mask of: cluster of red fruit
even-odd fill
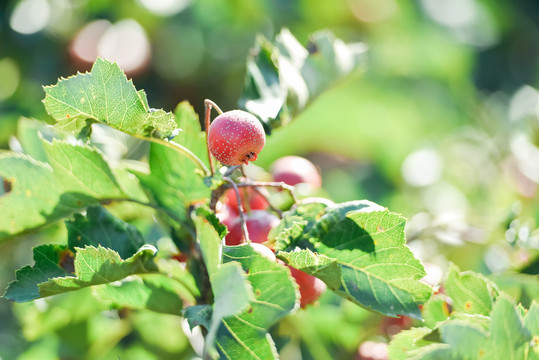
[[[208,132],[208,147],[211,154],[219,161],[225,165],[230,166],[245,164],[256,159],[265,144],[265,132],[260,122],[251,114],[238,110],[234,110],[219,115],[212,123]],[[244,220],[251,243],[256,250],[271,259],[277,261],[273,252],[272,244],[268,242],[268,235],[271,229],[279,223],[279,218],[270,209],[267,196],[260,194],[268,189],[249,186],[241,186],[239,190],[242,208],[245,212]],[[296,156],[288,156],[278,159],[271,167],[271,174],[275,182],[282,182],[290,186],[295,186],[299,184],[306,184],[314,189],[321,188],[321,178],[315,166],[307,159]],[[230,245],[238,245],[245,241],[237,198],[234,189],[228,189],[219,202],[216,209],[217,215],[221,222],[226,225],[229,231],[225,238],[225,244]],[[319,279],[302,271],[290,267],[291,274],[298,284],[301,298],[300,302],[301,308],[312,303],[327,289],[325,283]]]
[[[280,220],[269,208],[269,204],[266,197],[261,194],[254,187],[240,187],[239,189],[242,206],[246,211],[245,216],[245,221],[250,240],[257,250],[263,254],[268,252],[263,248],[273,250],[272,245],[268,240],[269,231],[278,224]],[[293,186],[303,183],[318,189],[321,185],[321,179],[315,166],[307,159],[295,156],[287,156],[277,160],[271,167],[274,180]],[[236,245],[246,242],[243,235],[236,196],[233,189],[228,189],[217,207],[217,215],[221,222],[226,225],[229,230],[224,242],[228,245]],[[316,301],[326,288],[326,284],[316,277],[294,268],[290,267],[291,274],[298,284],[301,297],[300,304],[302,308]],[[275,259],[275,255],[271,252],[270,258]],[[267,190],[262,187],[261,191]],[[257,245],[262,243],[262,247]]]

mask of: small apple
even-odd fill
[[[276,160],[271,166],[271,172],[275,181],[281,181],[289,185],[294,186],[300,183],[305,183],[309,185],[313,188],[320,188],[322,182],[321,177],[315,165],[305,158],[297,156],[286,156]]]
[[[327,286],[323,281],[316,277],[312,275],[306,273],[302,271],[289,266],[292,276],[295,280],[299,286],[300,298],[300,304],[301,308],[305,308],[306,306],[315,302],[321,295],[325,291]]]
[[[257,243],[263,243],[267,241],[267,237],[271,229],[279,223],[279,219],[276,215],[264,210],[255,210],[245,214],[245,220],[248,233],[251,241]],[[237,245],[244,242],[240,219],[239,216],[233,220],[229,228],[229,232],[224,239],[227,245]]]
[[[241,201],[244,211],[257,210],[264,210],[268,208],[269,204],[265,197],[256,191],[251,187],[240,187],[238,188],[240,195]],[[224,198],[227,205],[237,214],[239,214],[237,198],[234,189],[229,189],[225,191],[225,196]]]
[[[208,131],[208,144],[210,152],[218,161],[227,166],[232,166],[244,164],[247,165],[249,161],[254,161],[262,150],[265,144],[265,131],[260,121],[253,115],[247,112],[240,110],[232,110],[217,116],[211,124]]]

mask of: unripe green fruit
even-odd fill
[[[262,125],[258,119],[253,115],[247,112],[239,110],[232,110],[219,115],[211,124],[208,131],[208,143],[211,154],[221,163],[228,166],[232,166],[246,164],[250,161],[256,160],[258,155],[262,150],[265,144],[265,133]]]

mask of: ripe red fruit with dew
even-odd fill
[[[218,161],[227,166],[232,166],[246,164],[250,161],[256,160],[258,155],[262,150],[265,144],[265,133],[261,122],[253,115],[244,111],[238,110],[232,110],[217,116],[211,124],[208,131],[208,143],[210,152]]]
[[[314,188],[320,188],[322,182],[321,177],[315,165],[305,158],[297,156],[286,156],[276,160],[271,167],[271,172],[275,181],[281,181],[289,185],[293,186],[304,182]]]
[[[279,223],[279,218],[275,215],[267,211],[261,210],[255,210],[245,215],[246,226],[251,241],[255,243],[263,243],[267,241],[267,237],[271,229]],[[231,222],[229,229],[230,232],[226,235],[225,239],[226,245],[237,245],[245,242],[242,231],[240,218],[238,217]]]
[[[322,294],[326,289],[326,285],[323,281],[312,275],[306,273],[302,271],[289,266],[292,276],[295,280],[299,287],[300,297],[300,304],[301,308],[305,308],[306,306],[315,302]]]

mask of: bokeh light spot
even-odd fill
[[[87,63],[93,63],[98,56],[118,63],[121,68],[127,73],[132,74],[139,71],[147,65],[150,57],[150,46],[148,38],[145,31],[139,23],[132,19],[124,19],[112,25],[108,20],[97,20],[90,23],[83,28],[75,37],[71,45],[70,53],[77,60],[81,60]]]
[[[32,34],[40,31],[44,29],[49,21],[50,17],[50,7],[47,0],[23,0],[17,4],[12,13],[9,20],[10,26],[13,30],[22,34]]]
[[[99,55],[105,58],[116,62],[127,72],[135,72],[144,66],[148,62],[150,54],[150,45],[145,31],[138,22],[132,19],[126,19],[116,23],[107,29],[100,40],[98,46],[98,51]]]
[[[398,9],[397,3],[393,0],[348,0],[349,6],[355,16],[360,20],[364,22],[371,23],[382,21],[387,19],[391,17]]]
[[[101,38],[105,32],[112,24],[107,20],[96,20],[86,25],[75,37],[71,45],[71,54],[86,62],[92,62],[98,57],[98,45]]]
[[[417,186],[426,186],[434,184],[440,179],[442,172],[442,160],[436,151],[429,149],[421,149],[414,152],[407,157],[403,163],[402,168],[402,173],[404,178],[410,185]]]
[[[141,5],[151,12],[157,15],[165,16],[169,16],[174,15],[184,10],[191,2],[191,0],[137,0]]]
[[[14,93],[18,86],[20,81],[20,74],[19,70],[15,61],[10,58],[5,58],[0,61],[0,101],[8,98]]]

